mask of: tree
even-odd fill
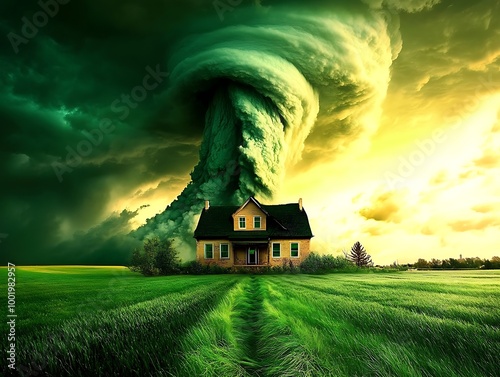
[[[134,250],[131,260],[130,267],[131,271],[136,271],[148,276],[160,274],[163,275],[175,273],[179,271],[180,262],[178,258],[178,251],[172,247],[172,242],[168,240],[162,242],[159,238],[146,239],[143,246],[143,250]]]
[[[178,257],[179,252],[172,247],[172,241],[165,241],[156,254],[155,261],[155,265],[158,269],[160,274],[163,275],[173,274],[180,271],[180,261]]]
[[[129,267],[131,271],[137,272],[141,272],[144,261],[144,253],[142,253],[140,249],[135,249],[132,254],[131,259],[131,261]]]
[[[429,267],[435,269],[441,268],[442,267],[442,263],[441,260],[433,258],[432,258],[430,262],[429,263]]]
[[[491,261],[492,268],[496,269],[500,269],[500,257],[496,256],[493,256],[490,261]]]
[[[454,269],[461,268],[461,265],[459,260],[453,258],[449,258],[449,263],[451,268]]]
[[[373,265],[373,263],[370,255],[368,255],[365,249],[358,240],[352,247],[349,254],[346,255],[347,259],[356,264],[356,266],[360,267]]]
[[[414,265],[415,268],[427,268],[429,267],[429,263],[424,259],[423,258],[419,258],[417,262]],[[443,260],[442,265],[445,266],[445,260]]]
[[[490,259],[492,260],[485,260],[484,264],[484,268],[487,269],[500,269],[500,257],[496,256],[495,256]]]

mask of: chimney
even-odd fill
[[[299,201],[298,202],[300,211],[304,210],[303,209],[302,200],[302,198],[299,198]]]
[[[210,205],[208,200],[205,200],[205,205],[204,209],[207,210],[209,209]]]

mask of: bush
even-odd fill
[[[226,274],[231,272],[231,268],[227,267],[223,267],[216,264],[203,264],[196,260],[194,261],[190,261],[183,265],[181,269],[183,273],[188,274],[196,275],[213,274]]]
[[[270,270],[271,273],[281,274],[285,272],[282,266],[276,265],[274,266],[272,266]]]
[[[323,264],[322,257],[321,256],[313,252],[312,251],[302,263],[301,262],[300,268],[302,272],[309,273],[316,273],[323,272],[324,266],[323,268]]]
[[[349,270],[353,268],[354,266],[349,260],[342,256],[338,256],[336,257],[332,255],[323,255],[322,257],[323,261],[323,265],[324,265],[326,270]]]
[[[208,266],[207,264],[208,272],[206,273],[211,274],[225,274],[229,273],[230,269],[231,268],[225,267],[223,267],[216,264],[209,264]]]
[[[291,274],[299,273],[300,271],[299,266],[295,264],[293,260],[288,258],[283,258],[282,262],[281,271],[281,272],[286,273],[293,273]]]
[[[319,274],[331,272],[338,270],[353,270],[353,264],[344,257],[340,256],[336,257],[332,255],[319,255],[312,251],[308,256],[300,265],[300,271],[304,273],[315,274]]]
[[[191,274],[196,275],[205,274],[206,272],[206,266],[202,265],[200,262],[195,260],[196,261],[190,261],[186,263],[186,264],[182,266],[182,271],[187,274]]]
[[[167,240],[162,242],[159,238],[146,239],[142,250],[135,249],[132,255],[130,265],[129,267],[132,271],[139,272],[146,276],[175,274],[180,272],[180,262],[178,258],[178,251],[173,248],[171,241]]]

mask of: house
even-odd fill
[[[215,264],[226,267],[241,266],[274,266],[292,262],[296,266],[309,255],[310,249],[310,239],[313,237],[306,212],[302,205],[302,198],[298,203],[274,205],[263,205],[253,197],[249,197],[241,206],[211,206],[207,200],[194,233],[196,241],[196,250],[197,260],[203,264]]]

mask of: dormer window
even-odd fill
[[[255,231],[259,233],[267,230],[267,221],[270,216],[266,209],[265,210],[255,198],[250,197],[245,203],[232,213],[231,217],[232,227],[233,231],[244,232],[242,231],[249,232]],[[277,222],[279,227],[284,228],[277,220],[273,220]],[[206,211],[203,213],[207,213],[211,210]]]
[[[245,217],[239,217],[239,228],[241,229],[245,229],[246,227],[246,221]]]
[[[261,216],[254,216],[254,228],[256,229],[260,229],[261,227]]]

